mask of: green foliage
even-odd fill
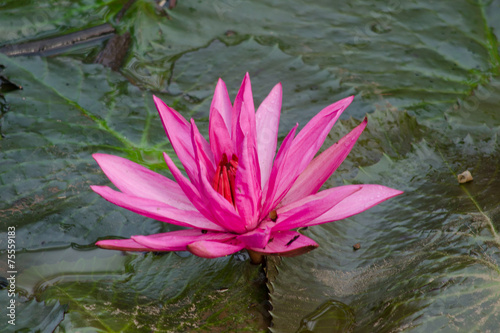
[[[500,99],[500,61],[498,39],[500,7],[499,0],[427,1],[412,2],[336,1],[178,1],[177,7],[166,14],[153,0],[137,0],[118,23],[114,18],[126,1],[85,1],[73,2],[8,1],[0,4],[0,45],[56,36],[107,22],[132,34],[132,47],[119,74],[91,63],[101,42],[48,58],[0,56],[1,74],[24,89],[0,92],[0,185],[0,219],[3,226],[16,226],[18,329],[65,332],[263,331],[272,315],[272,332],[368,331],[373,332],[496,331],[499,325],[500,255],[499,165]],[[325,143],[330,146],[369,113],[369,125],[351,154],[325,187],[348,183],[378,183],[406,191],[404,195],[346,220],[309,228],[305,233],[320,243],[320,248],[300,257],[269,261],[268,274],[272,310],[268,313],[261,269],[246,263],[240,255],[208,261],[184,254],[129,254],[95,249],[93,245],[97,239],[174,230],[174,226],[147,219],[111,205],[88,189],[91,184],[110,184],[90,155],[97,152],[124,156],[168,176],[161,152],[172,152],[150,97],[153,92],[188,118],[195,118],[201,131],[207,136],[209,104],[218,77],[224,78],[233,98],[246,71],[250,72],[257,106],[274,84],[283,82],[284,96],[280,132],[282,136],[298,121],[302,127],[317,111],[338,99],[353,94],[357,97]],[[455,177],[464,170],[471,170],[474,181],[460,186]],[[6,263],[6,236],[1,237],[0,261]],[[352,246],[359,242],[362,248],[354,252]],[[8,299],[4,290],[0,292],[1,301]],[[1,323],[0,330],[13,329]]]
[[[5,289],[0,292],[0,300],[3,308],[12,305],[11,300],[15,302],[15,318],[6,316],[7,313],[12,313],[11,311],[2,309],[3,319],[0,325],[1,332],[8,332],[12,331],[19,332],[53,332],[64,318],[64,314],[67,310],[67,306],[61,305],[59,301],[43,302],[39,302],[35,299],[27,300],[21,296],[10,297]]]

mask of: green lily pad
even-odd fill
[[[4,77],[24,87],[24,91],[3,91],[0,106],[0,220],[7,226],[15,226],[19,272],[17,290],[26,330],[37,328],[61,332],[166,331],[264,331],[272,315],[272,332],[314,331],[495,331],[498,325],[499,221],[498,199],[500,62],[498,39],[500,7],[497,0],[390,2],[290,1],[181,1],[167,14],[152,0],[136,0],[119,23],[114,18],[127,0],[72,2],[8,1],[0,4],[0,45],[62,35],[106,22],[132,34],[132,45],[121,72],[114,72],[92,63],[97,47],[68,49],[64,56],[45,58],[0,58]],[[195,118],[203,134],[207,135],[209,104],[217,78],[224,78],[233,97],[246,71],[251,75],[257,105],[277,81],[283,83],[284,95],[280,136],[298,121],[302,127],[319,109],[347,95],[357,96],[326,142],[331,145],[369,113],[369,126],[350,155],[324,188],[347,183],[378,183],[405,190],[405,194],[358,216],[303,231],[320,243],[320,248],[302,257],[268,261],[267,271],[272,309],[269,313],[260,269],[245,262],[238,256],[209,261],[183,254],[130,254],[96,249],[93,245],[97,239],[169,231],[175,227],[136,215],[107,203],[88,189],[91,184],[110,184],[90,155],[97,152],[121,155],[168,176],[161,153],[172,152],[150,97],[153,91],[187,118]],[[469,169],[475,180],[459,186],[455,176]],[[51,319],[41,327],[30,320],[41,314]],[[0,261],[5,262],[6,252],[2,249]]]
[[[170,12],[171,19],[157,17],[148,9],[149,1],[141,0],[127,14],[124,24],[144,32],[136,35],[137,40],[131,57],[124,71],[141,85],[158,90],[165,90],[175,79],[178,59],[182,61],[185,55],[218,41],[225,43],[230,48],[251,37],[261,45],[276,46],[287,55],[302,58],[305,64],[319,67],[334,74],[345,89],[353,87],[371,104],[381,102],[412,110],[425,117],[434,117],[442,112],[439,108],[469,95],[476,86],[487,82],[492,71],[498,73],[500,60],[494,29],[500,9],[496,2],[464,1],[458,5],[450,1],[440,2],[424,1],[417,4],[393,1],[386,3],[363,1],[353,4],[344,2],[318,1],[306,4],[301,1],[253,1],[183,2]],[[259,70],[253,63],[258,61],[253,52],[228,59],[218,70],[223,71],[233,66],[244,66],[250,72]],[[225,49],[215,57],[205,58],[197,64],[204,69],[195,72],[200,78],[215,63],[221,62],[227,56]]]
[[[357,332],[408,329],[424,332],[445,330],[472,331],[494,330],[498,325],[498,289],[500,281],[500,237],[498,233],[500,225],[498,203],[500,148],[497,138],[499,133],[498,123],[493,120],[490,128],[481,123],[482,116],[492,113],[494,98],[478,105],[476,121],[469,119],[467,127],[453,119],[449,121],[447,130],[439,131],[420,125],[412,132],[408,130],[406,140],[412,144],[409,151],[396,140],[398,129],[389,125],[387,115],[379,116],[376,112],[369,120],[369,131],[363,135],[368,142],[374,142],[393,156],[386,154],[375,164],[361,167],[355,177],[341,170],[337,176],[349,183],[374,183],[383,184],[404,190],[405,194],[349,219],[311,228],[305,232],[320,244],[320,248],[304,256],[283,260],[277,267],[279,273],[272,283],[273,331],[284,332],[296,330],[302,317],[306,321],[316,313],[314,309],[325,302],[339,301],[352,309],[356,319],[352,329]],[[352,157],[362,164],[372,162],[361,143],[353,151]],[[468,169],[475,179],[470,183],[459,185],[456,175]],[[407,123],[407,128],[414,127],[412,118],[400,113],[399,120]],[[327,319],[332,327],[337,327],[335,318]],[[360,242],[361,248],[355,252],[352,246]]]
[[[121,4],[117,1],[74,1],[70,2],[58,1],[42,3],[36,1],[28,0],[21,3],[17,1],[4,1],[0,6],[0,23],[3,32],[0,38],[0,46],[16,43],[21,43],[49,37],[55,37],[64,34],[105,23],[121,9]]]
[[[129,237],[135,234],[148,234],[176,229],[176,227],[139,216],[108,203],[90,190],[89,184],[110,184],[91,157],[93,152],[105,152],[123,156],[168,175],[161,156],[162,152],[171,150],[150,97],[110,70],[97,65],[84,65],[71,59],[1,58],[7,68],[4,73],[22,83],[25,90],[8,93],[9,111],[4,114],[2,130],[5,137],[0,142],[2,152],[0,169],[2,206],[0,212],[3,222],[16,228],[17,270],[17,290],[27,297],[68,305],[68,313],[59,328],[63,331],[81,330],[148,332],[155,327],[167,330],[177,326],[178,330],[200,328],[225,327],[226,331],[260,331],[268,325],[266,289],[260,269],[237,257],[210,261],[188,255],[123,255],[115,251],[95,250],[94,241],[104,237]],[[5,251],[0,257],[6,262],[7,255]]]
[[[57,300],[68,305],[69,311],[59,327],[60,331],[79,331],[87,329],[103,332],[132,332],[208,330],[215,327],[224,327],[223,332],[230,332],[238,330],[260,332],[268,325],[266,309],[266,290],[261,286],[265,277],[258,267],[237,259],[224,258],[208,262],[195,256],[182,257],[174,253],[161,255],[151,254],[124,255],[114,251],[95,250],[83,252],[68,249],[54,254],[62,257],[53,264],[33,265],[22,275],[31,278],[38,276],[37,291],[44,300]],[[20,280],[25,284],[35,282]]]
[[[109,183],[90,155],[95,152],[112,153],[128,157],[140,163],[165,170],[161,155],[163,151],[168,151],[168,144],[159,121],[152,122],[153,118],[158,119],[150,98],[119,76],[97,65],[83,65],[69,59],[47,61],[39,58],[19,58],[15,61],[2,57],[2,62],[8,66],[5,72],[23,85],[24,90],[9,93],[8,100],[11,111],[4,114],[2,127],[0,179],[0,215],[4,224],[17,227],[17,248],[37,249],[76,243],[82,245],[93,244],[107,229],[108,235],[129,236],[131,232],[142,233],[158,231],[164,224],[154,222],[117,208],[100,199],[89,190],[89,185]]]
[[[2,313],[3,320],[0,324],[0,328],[2,332],[53,332],[58,326],[63,319],[67,306],[61,305],[59,301],[43,302],[39,302],[34,299],[28,300],[17,293],[10,297],[8,290],[0,290],[0,300],[3,306]]]

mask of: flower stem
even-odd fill
[[[249,253],[252,265],[253,264],[261,264],[263,261],[264,256],[261,254],[251,250],[247,249],[248,254]]]

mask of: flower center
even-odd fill
[[[235,204],[234,200],[235,198],[235,182],[236,170],[238,166],[238,160],[237,156],[233,153],[231,160],[228,160],[227,156],[224,152],[215,173],[214,179],[212,184],[214,189],[219,193],[234,206]]]

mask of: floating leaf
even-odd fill
[[[102,200],[89,189],[90,184],[108,184],[91,155],[95,152],[107,152],[127,157],[158,171],[168,174],[160,153],[171,150],[149,95],[145,94],[118,75],[99,65],[84,65],[71,59],[3,58],[7,73],[23,83],[25,90],[9,93],[8,99],[12,109],[5,114],[3,126],[5,137],[1,142],[0,188],[2,221],[16,229],[17,266],[19,271],[17,288],[27,296],[68,305],[69,312],[60,327],[65,330],[92,328],[103,331],[151,331],[152,327],[189,327],[227,327],[228,332],[235,329],[259,331],[267,326],[266,291],[259,268],[244,261],[229,257],[209,263],[189,257],[179,257],[175,254],[160,256],[124,256],[112,251],[95,250],[94,242],[102,237],[129,237],[135,234],[148,234],[176,227],[129,213]],[[6,260],[6,252],[0,256]]]
[[[320,248],[305,256],[283,260],[278,267],[279,274],[272,283],[273,331],[295,331],[303,317],[306,322],[313,314],[313,309],[325,302],[338,301],[350,307],[356,316],[354,331],[389,331],[412,328],[423,332],[453,329],[461,331],[493,331],[498,325],[498,289],[500,285],[500,237],[498,233],[500,225],[498,203],[500,145],[497,140],[499,128],[490,129],[480,123],[466,127],[453,121],[448,122],[449,129],[439,132],[421,125],[413,132],[426,137],[419,140],[408,135],[407,142],[414,142],[407,153],[391,139],[381,142],[376,137],[394,138],[398,129],[382,122],[388,118],[375,115],[368,120],[371,127],[367,133],[367,142],[376,142],[395,156],[383,155],[377,164],[361,167],[355,178],[345,178],[345,182],[380,183],[405,190],[405,195],[349,219],[308,229],[307,234],[321,244]],[[460,171],[468,168],[477,176],[472,183],[459,185],[455,177]],[[489,112],[490,101],[486,101],[478,108],[478,113]],[[358,157],[364,147],[356,147],[352,155],[366,161],[371,158]],[[360,250],[354,252],[351,245],[359,241],[362,245]],[[400,115],[409,124],[412,118]],[[335,320],[330,319],[331,327],[336,327]]]
[[[64,318],[64,314],[68,307],[61,305],[59,301],[43,302],[39,302],[34,299],[28,300],[16,293],[12,298],[8,294],[8,290],[2,290],[0,293],[0,301],[2,304],[2,315],[3,319],[0,325],[1,332],[53,332]],[[5,309],[12,304],[16,304],[12,313],[10,309]],[[14,317],[8,316],[13,313]],[[15,303],[11,303],[13,299]]]

